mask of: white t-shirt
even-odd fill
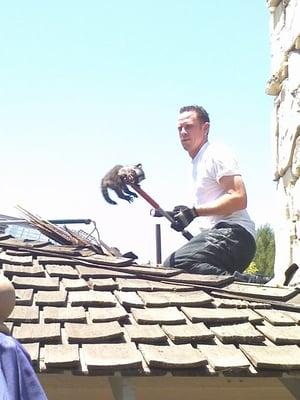
[[[204,204],[214,200],[218,198],[225,193],[219,183],[220,179],[224,176],[241,175],[237,161],[235,157],[232,153],[226,146],[219,144],[211,144],[207,141],[201,148],[197,154],[192,160],[192,183],[195,199],[194,203],[195,207],[199,207]],[[225,222],[238,224],[245,228],[255,238],[256,235],[254,222],[250,218],[246,208],[227,215],[217,215],[197,218],[202,228],[210,228],[221,221]]]

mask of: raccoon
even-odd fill
[[[101,184],[101,191],[104,198],[109,204],[116,205],[117,203],[109,197],[108,189],[113,190],[117,194],[119,198],[132,202],[136,198],[138,197],[137,194],[129,190],[128,186],[125,183],[122,178],[119,174],[119,170],[124,167],[122,165],[115,165],[112,169],[108,171],[102,179]]]

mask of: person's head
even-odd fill
[[[209,116],[207,112],[203,107],[195,105],[181,107],[179,111],[178,124],[178,130],[180,138],[181,143],[183,147],[189,154],[193,159],[205,142],[207,142],[207,138],[209,130],[210,122]]]

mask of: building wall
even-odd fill
[[[275,266],[275,276],[280,279],[285,270],[291,263],[295,262],[300,265],[300,142],[300,0],[266,0],[270,13],[271,71],[271,79],[267,82],[266,93],[274,98],[274,110],[272,118],[273,164],[274,179],[277,183],[277,189],[280,211],[275,226],[276,255]]]

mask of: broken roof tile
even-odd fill
[[[76,278],[78,277],[78,272],[73,266],[69,265],[61,265],[53,264],[47,265],[46,263],[45,267],[49,275],[49,276],[54,277],[74,278]]]
[[[30,305],[32,304],[33,294],[33,289],[15,289],[16,301],[16,305]]]
[[[206,366],[207,362],[206,358],[202,355],[200,351],[194,348],[189,344],[183,344],[175,346],[160,346],[156,345],[140,344],[139,349],[143,355],[147,363],[150,367],[167,368],[193,368]]]
[[[197,345],[197,348],[204,354],[208,361],[211,366],[216,370],[223,370],[248,369],[250,365],[249,361],[242,352],[233,345],[229,344],[230,345]]]
[[[23,346],[25,348],[29,355],[32,363],[34,366],[38,364],[39,358],[39,347],[40,347],[39,343],[24,343]]]
[[[277,310],[257,310],[257,313],[264,317],[264,319],[265,319],[273,325],[295,325],[295,320],[293,319],[288,315],[284,313]]]
[[[127,320],[129,316],[125,309],[121,306],[115,306],[117,307],[99,308],[90,308],[88,309],[89,315],[93,323],[99,322],[120,321],[122,321]]]
[[[0,262],[2,263],[18,265],[32,265],[33,258],[30,254],[30,256],[14,256],[8,255],[4,252],[1,252],[0,255]]]
[[[210,328],[212,332],[214,332],[219,339],[220,339],[222,343],[231,344],[255,344],[262,343],[265,339],[264,335],[262,335],[259,331],[255,329],[251,323],[247,322],[246,323],[226,325],[213,327]]]
[[[215,298],[214,301],[214,303],[216,307],[225,308],[247,308],[248,306],[248,302],[244,300],[234,299],[229,299]]]
[[[26,322],[30,322],[34,323],[39,321],[39,310],[37,306],[15,306],[12,312],[7,319],[7,321],[10,321],[16,323]]]
[[[130,307],[132,306],[138,308],[142,308],[144,307],[144,303],[140,297],[134,292],[127,292],[115,291],[114,294],[120,303],[121,304],[125,307]]]
[[[88,284],[85,280],[81,278],[77,279],[73,279],[63,278],[61,282],[63,288],[67,291],[82,291],[89,290],[89,288]]]
[[[59,265],[71,265],[76,266],[74,265],[78,264],[78,260],[70,258],[59,257],[53,256],[46,256],[38,255],[37,258],[38,263],[44,265],[52,265],[50,264]]]
[[[133,279],[135,278],[129,279],[121,278],[117,277],[116,281],[118,284],[119,290],[126,291],[145,291],[149,292],[156,291],[181,291],[188,292],[196,290],[192,287],[176,284],[164,283],[163,282],[147,280],[143,279]]]
[[[120,276],[125,277],[131,277],[134,275],[120,271],[116,271],[112,269],[107,268],[93,267],[78,265],[77,264],[76,268],[79,274],[82,278],[104,278]]]
[[[127,266],[132,264],[132,259],[124,257],[119,257],[107,255],[105,255],[96,254],[88,257],[78,257],[78,260],[80,260],[84,262],[88,261],[88,263],[96,264],[102,266],[100,265],[106,266],[104,265],[115,266]]]
[[[128,334],[132,342],[139,343],[152,344],[165,342],[167,341],[167,337],[163,330],[161,329],[159,325],[153,325],[149,326],[145,325],[124,325],[124,327]]]
[[[45,323],[54,322],[86,322],[86,315],[85,311],[83,307],[70,307],[66,308],[58,307],[54,307],[46,306],[48,307],[44,307],[44,319]]]
[[[68,338],[69,343],[97,343],[110,340],[122,339],[124,335],[123,330],[117,321],[111,322],[99,323],[84,325],[86,324],[72,323],[65,323],[65,328],[66,334]]]
[[[247,315],[241,313],[242,310],[237,309],[217,308],[218,309],[210,308],[205,308],[181,307],[182,312],[193,322],[219,323],[228,322],[234,323],[235,322],[245,322],[249,319]]]
[[[132,308],[131,310],[132,314],[136,321],[140,324],[185,324],[186,320],[184,314],[175,307],[167,307],[165,308],[158,308],[142,309],[138,309]]]
[[[47,343],[60,343],[61,341],[60,323],[40,324],[24,323],[19,326],[15,326],[13,329],[13,336],[18,340],[23,343],[30,343],[34,342]]]
[[[184,343],[199,342],[206,341],[210,340],[214,338],[215,334],[204,325],[204,323],[195,323],[197,324],[183,325],[162,325],[163,330],[169,337],[174,343]]]
[[[115,344],[83,344],[82,349],[85,361],[87,365],[88,369],[96,369],[98,368],[107,369],[111,368],[116,369],[142,368],[142,357],[140,353],[136,348],[135,344],[131,343],[117,343]]]
[[[59,290],[59,282],[58,278],[50,278],[22,277],[14,276],[12,280],[12,282],[15,288],[23,289],[32,288],[30,289],[49,290]]]
[[[227,293],[228,292],[236,294],[241,294],[246,296],[250,296],[260,298],[282,300],[286,300],[294,296],[298,292],[294,288],[288,287],[273,287],[262,285],[251,284],[237,283],[233,283],[225,287]]]
[[[89,278],[89,283],[92,289],[95,290],[103,291],[106,290],[112,291],[116,289],[118,289],[118,284],[111,278],[95,279],[91,278],[90,280]]]
[[[213,299],[210,295],[202,291],[198,291],[196,292],[191,292],[187,295],[182,293],[164,292],[146,293],[148,292],[138,292],[139,295],[143,300],[146,306],[149,307],[162,306],[160,307],[171,306],[195,306],[206,305],[212,303]]]
[[[99,307],[112,307],[116,305],[117,301],[114,295],[110,292],[88,291],[82,291],[84,292],[77,291],[73,291],[75,292],[70,292],[68,298],[68,302],[73,306],[78,306],[80,305],[86,307],[98,306]]]
[[[57,345],[45,345],[44,354],[44,361],[47,367],[65,367],[63,368],[69,367],[73,368],[79,366],[80,362],[78,344],[59,344]]]
[[[233,277],[229,275],[209,275],[193,274],[183,272],[173,277],[169,277],[167,280],[170,282],[185,283],[200,285],[216,286],[225,285],[225,284],[233,281]]]
[[[291,318],[298,324],[300,323],[300,312],[284,311],[280,311],[284,314],[290,317]]]
[[[280,345],[289,344],[300,344],[300,326],[273,326],[267,323],[261,326],[257,326],[257,329],[262,333],[269,339],[276,344]]]
[[[252,324],[259,324],[263,322],[264,321],[264,317],[258,314],[258,313],[251,309],[249,308],[245,308],[247,309],[243,309],[239,310],[239,314],[241,315],[245,315]]]
[[[153,267],[149,266],[133,265],[127,267],[123,267],[124,272],[134,272],[136,276],[140,276],[147,275],[162,277],[168,277],[176,275],[180,273],[181,271],[180,269],[170,268]]]
[[[44,277],[45,275],[45,271],[43,267],[41,266],[31,266],[15,265],[3,264],[3,269],[4,275],[8,277],[17,276],[27,276]]]
[[[67,292],[63,290],[58,290],[60,291],[38,291],[35,295],[35,304],[39,306],[48,306],[46,305],[53,306],[62,306],[60,307],[66,306],[67,302]]]
[[[297,345],[271,346],[245,345],[240,345],[240,348],[243,352],[250,360],[256,368],[261,369],[277,369],[281,370],[300,369],[300,349]]]

